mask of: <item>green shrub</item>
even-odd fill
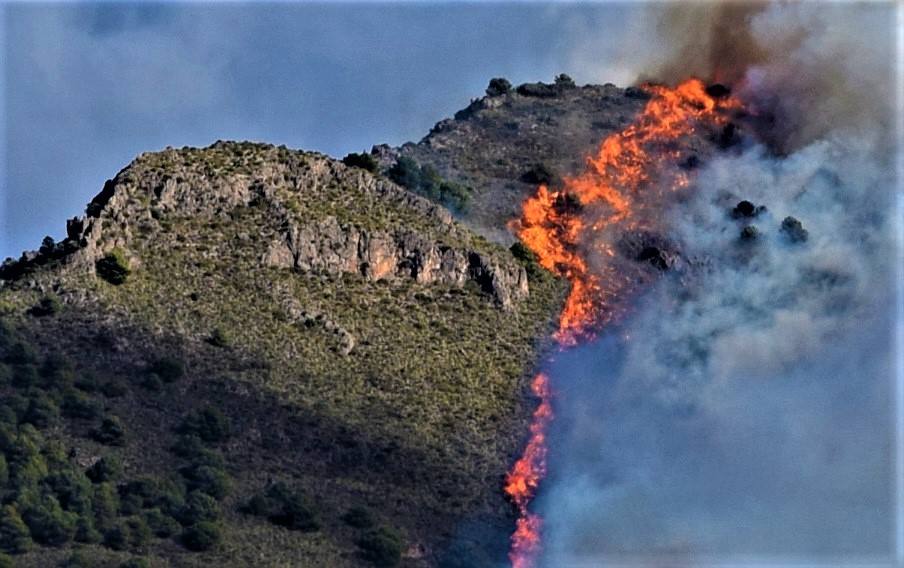
[[[59,417],[59,407],[47,394],[41,391],[33,392],[28,407],[23,418],[23,422],[31,424],[38,428],[46,428],[57,421]]]
[[[568,75],[564,73],[561,73],[554,78],[554,82],[557,87],[567,89],[575,88],[575,83],[573,79]]]
[[[131,536],[127,525],[123,522],[118,522],[104,532],[103,539],[103,544],[107,547],[117,551],[122,551],[127,549],[130,543]]]
[[[232,340],[228,333],[221,328],[218,327],[213,330],[207,341],[211,345],[221,348],[227,348],[232,344]]]
[[[398,158],[395,164],[391,166],[387,173],[388,177],[396,183],[413,191],[421,186],[421,169],[415,160],[411,158],[403,156]]]
[[[64,568],[94,568],[96,564],[88,555],[86,552],[80,550],[76,550],[67,558],[61,566]]]
[[[40,378],[37,370],[34,365],[28,364],[20,364],[14,366],[13,369],[12,384],[18,388],[23,389],[37,386],[40,382]]]
[[[20,341],[16,341],[8,346],[5,350],[5,354],[3,358],[4,362],[15,365],[21,365],[32,364],[37,361],[37,355],[35,351],[30,345]]]
[[[180,531],[181,527],[177,520],[163,512],[158,508],[154,508],[146,511],[145,516],[146,521],[152,532],[157,536],[161,538],[168,538],[176,534]]]
[[[536,163],[521,176],[521,181],[535,185],[546,185],[548,186],[557,184],[561,181],[558,175],[551,167],[543,163]]]
[[[106,281],[114,285],[121,285],[126,281],[130,273],[129,264],[122,250],[115,249],[96,261],[95,266],[97,274]]]
[[[143,517],[139,516],[130,516],[125,521],[125,526],[128,528],[129,544],[133,549],[141,549],[147,546],[152,536],[151,530]]]
[[[181,540],[184,546],[190,550],[195,551],[206,551],[218,544],[221,539],[221,531],[220,527],[217,523],[209,521],[202,521],[186,528],[183,532]]]
[[[103,420],[99,428],[92,433],[93,438],[97,441],[103,444],[120,446],[124,444],[125,434],[125,429],[120,419],[115,416],[109,416]]]
[[[20,554],[28,551],[32,545],[32,538],[28,527],[15,507],[11,505],[6,505],[0,513],[0,550],[12,554]]]
[[[231,428],[229,419],[219,410],[213,407],[208,407],[202,410],[194,412],[185,417],[178,430],[180,434],[187,435],[195,435],[204,442],[209,443],[217,443],[225,441],[229,438]]]
[[[68,463],[63,466],[57,468],[43,480],[44,485],[52,490],[62,507],[67,510],[82,513],[89,512],[91,508],[91,497],[93,493],[93,489],[89,480],[82,472],[71,468]]]
[[[357,542],[362,557],[377,567],[386,568],[395,567],[400,563],[403,546],[403,540],[397,531],[387,527],[381,527],[364,534]]]
[[[465,210],[469,204],[472,192],[471,188],[459,183],[448,180],[444,180],[432,166],[428,165],[421,167],[412,158],[402,156],[388,171],[388,177],[398,184],[413,192],[458,210]]]
[[[366,508],[359,506],[353,506],[343,515],[342,519],[346,524],[355,528],[363,529],[370,528],[375,524],[375,520],[373,514]]]
[[[171,383],[181,379],[184,375],[185,371],[183,363],[178,359],[171,357],[162,357],[153,361],[148,367],[147,372],[159,376],[161,380],[167,383]]]
[[[8,365],[0,362],[0,387],[8,385],[12,383],[13,373],[13,369]]]
[[[62,309],[62,305],[59,299],[53,295],[49,295],[40,299],[38,303],[31,308],[30,307],[29,313],[34,316],[37,317],[51,316],[57,314]]]
[[[194,434],[185,434],[179,436],[175,444],[169,449],[179,457],[188,458],[193,458],[208,449],[200,437]]]
[[[228,493],[230,486],[228,474],[222,469],[206,465],[200,465],[194,464],[182,470],[182,474],[186,478],[189,491],[197,490],[207,494],[217,499],[221,499]]]
[[[0,568],[15,568],[14,560],[8,555],[4,553],[0,552]]]
[[[342,159],[343,164],[352,167],[357,167],[373,173],[377,173],[379,169],[379,165],[376,159],[371,155],[367,153],[350,153]]]
[[[150,374],[146,375],[141,383],[141,386],[149,391],[154,392],[158,392],[165,386],[162,380],[155,372]]]
[[[212,497],[199,491],[192,491],[187,497],[184,505],[179,513],[179,522],[185,526],[192,525],[204,521],[215,521],[219,519],[220,513],[219,503]]]
[[[114,380],[104,382],[100,389],[105,396],[111,398],[118,398],[124,396],[127,391],[126,387],[119,382]]]
[[[95,486],[92,498],[92,509],[94,514],[95,526],[104,533],[115,525],[118,515],[119,504],[118,495],[116,490],[112,483],[108,482],[104,482]]]
[[[33,502],[26,505],[22,512],[22,518],[27,526],[33,539],[39,543],[52,546],[60,546],[67,543],[75,536],[77,515],[63,510],[55,496],[45,494]]]
[[[499,78],[492,78],[489,83],[486,89],[486,94],[491,97],[500,96],[508,93],[511,91],[512,87],[511,83],[505,78],[497,77]]]
[[[272,523],[294,530],[309,532],[318,530],[320,525],[316,512],[312,504],[300,490],[294,490],[282,482],[277,482],[268,487],[264,492],[254,496],[244,507],[243,511],[248,514],[265,517]]]
[[[69,418],[91,420],[98,418],[102,412],[101,405],[96,401],[79,390],[73,389],[69,389],[64,393],[61,407],[64,415]]]
[[[0,488],[4,487],[8,483],[9,479],[9,469],[8,464],[6,458],[4,454],[0,453]]]
[[[88,468],[86,472],[88,479],[95,483],[101,483],[116,480],[120,475],[122,471],[122,465],[120,460],[116,456],[108,455],[101,458]]]
[[[102,536],[99,531],[95,528],[93,520],[90,515],[80,515],[76,522],[76,529],[74,539],[77,542],[85,544],[96,544],[102,541]]]
[[[100,387],[97,377],[92,373],[88,372],[80,375],[75,379],[74,386],[78,389],[85,392],[90,393],[98,391]]]

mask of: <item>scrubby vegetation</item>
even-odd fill
[[[158,565],[393,566],[409,547],[441,551],[461,518],[498,518],[508,510],[498,491],[498,479],[521,440],[522,398],[539,338],[548,327],[563,290],[560,282],[540,270],[530,273],[531,296],[506,311],[495,307],[478,286],[425,285],[412,280],[370,281],[357,274],[334,275],[264,268],[259,259],[279,227],[272,209],[255,202],[212,216],[167,214],[153,208],[153,190],[130,197],[132,205],[151,211],[117,252],[123,267],[131,257],[135,269],[115,285],[106,277],[47,266],[29,276],[35,284],[0,287],[0,394],[0,442],[9,439],[26,448],[2,453],[0,473],[4,495],[0,534],[17,566],[87,565],[116,567],[143,557]],[[275,186],[288,212],[304,223],[332,216],[356,226],[388,230],[404,226],[439,242],[514,262],[510,252],[462,229],[438,226],[434,217],[344,184],[367,174],[337,167],[338,181],[305,192]],[[176,151],[148,155],[120,175],[134,187],[198,171],[208,175],[248,175],[259,156],[302,164],[314,158],[282,149],[226,143],[208,151]],[[335,334],[321,323],[326,318],[355,337],[354,351],[341,355]],[[288,296],[321,317],[299,322],[284,305]],[[46,296],[60,301],[49,313],[33,313]],[[418,175],[441,185],[432,169],[414,165]],[[406,568],[431,565],[428,558],[400,560]],[[483,538],[498,545],[507,535],[492,536],[496,522]],[[477,559],[489,559],[477,543]]]
[[[376,159],[371,155],[367,153],[350,153],[341,160],[346,165],[352,167],[357,167],[373,173],[378,173],[379,169],[379,165]]]
[[[129,263],[121,249],[114,249],[96,262],[96,270],[99,277],[114,285],[119,285],[125,282],[130,273]]]
[[[505,78],[492,78],[486,90],[486,94],[491,97],[500,96],[509,93],[512,87],[511,83]]]
[[[388,176],[397,183],[416,193],[459,211],[466,210],[470,202],[472,190],[465,185],[448,180],[443,179],[431,165],[420,166],[412,158],[402,157],[388,170]]]

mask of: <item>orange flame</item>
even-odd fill
[[[532,568],[540,545],[539,536],[542,520],[539,516],[528,511],[528,506],[546,472],[546,430],[553,417],[548,377],[541,372],[532,381],[532,392],[540,399],[540,403],[533,413],[530,429],[531,436],[521,457],[515,464],[507,476],[504,490],[518,509],[520,515],[512,541],[511,551],[509,555],[513,568]]]
[[[674,88],[650,85],[643,87],[652,97],[636,121],[625,129],[606,138],[596,153],[588,158],[586,171],[577,177],[565,179],[562,190],[552,191],[546,186],[540,186],[536,194],[524,201],[521,219],[513,224],[518,236],[537,256],[542,266],[569,279],[571,290],[562,313],[556,338],[565,345],[572,345],[593,328],[608,323],[617,313],[617,306],[609,298],[623,296],[627,282],[616,275],[606,279],[606,265],[591,271],[587,263],[592,247],[611,257],[615,255],[603,239],[587,239],[586,232],[601,233],[610,227],[633,228],[640,226],[644,203],[662,203],[657,197],[688,185],[687,173],[675,167],[684,155],[678,142],[694,132],[700,124],[721,125],[727,122],[724,111],[741,108],[738,100],[730,97],[716,98],[708,95],[702,81],[691,79]]]
[[[621,305],[633,286],[632,280],[619,273],[615,263],[606,261],[616,256],[605,231],[640,228],[661,208],[664,195],[689,185],[688,174],[676,166],[686,157],[680,142],[702,125],[710,127],[727,124],[726,111],[741,109],[739,101],[731,97],[711,97],[701,80],[691,79],[674,88],[646,85],[643,89],[652,96],[636,121],[625,129],[606,138],[594,155],[588,158],[586,171],[575,178],[565,178],[563,188],[554,192],[544,184],[524,202],[521,219],[512,224],[522,242],[534,252],[543,267],[568,279],[571,285],[555,337],[562,346],[571,346],[620,315]],[[532,383],[533,393],[541,399],[533,415],[528,444],[506,478],[505,491],[520,512],[509,555],[513,568],[533,568],[540,550],[542,518],[528,508],[546,472],[546,433],[553,416],[548,377],[539,373]]]

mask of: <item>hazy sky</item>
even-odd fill
[[[617,66],[618,31],[632,7],[622,5],[476,4],[189,4],[105,3],[51,4],[17,3],[6,5],[4,37],[6,174],[2,176],[0,208],[0,259],[37,247],[43,236],[64,237],[65,219],[79,214],[104,182],[141,152],[186,145],[205,146],[219,139],[252,139],[325,152],[336,157],[383,142],[395,144],[420,139],[435,122],[466,106],[471,98],[481,95],[490,77],[502,75],[517,82],[552,79],[557,72],[568,72],[581,82],[625,82],[629,77]]]

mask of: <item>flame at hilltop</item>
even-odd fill
[[[689,169],[679,167],[688,157],[679,142],[703,126],[714,132],[730,126],[730,112],[742,107],[721,85],[707,89],[701,81],[693,78],[673,88],[647,84],[642,88],[651,98],[635,122],[623,130],[606,138],[594,155],[588,158],[585,173],[566,180],[558,191],[541,184],[535,195],[524,201],[521,219],[513,225],[522,242],[534,252],[543,267],[568,279],[572,287],[560,317],[556,340],[565,348],[593,336],[594,331],[620,316],[635,282],[620,272],[614,258],[613,235],[629,230],[650,228],[656,221],[655,213],[664,206],[664,196],[689,185]],[[548,376],[540,374],[533,381],[533,393],[541,399],[530,426],[530,438],[522,455],[507,476],[505,491],[521,514],[512,537],[510,556],[513,568],[532,568],[539,553],[542,519],[528,508],[546,472],[546,433],[553,416]]]

